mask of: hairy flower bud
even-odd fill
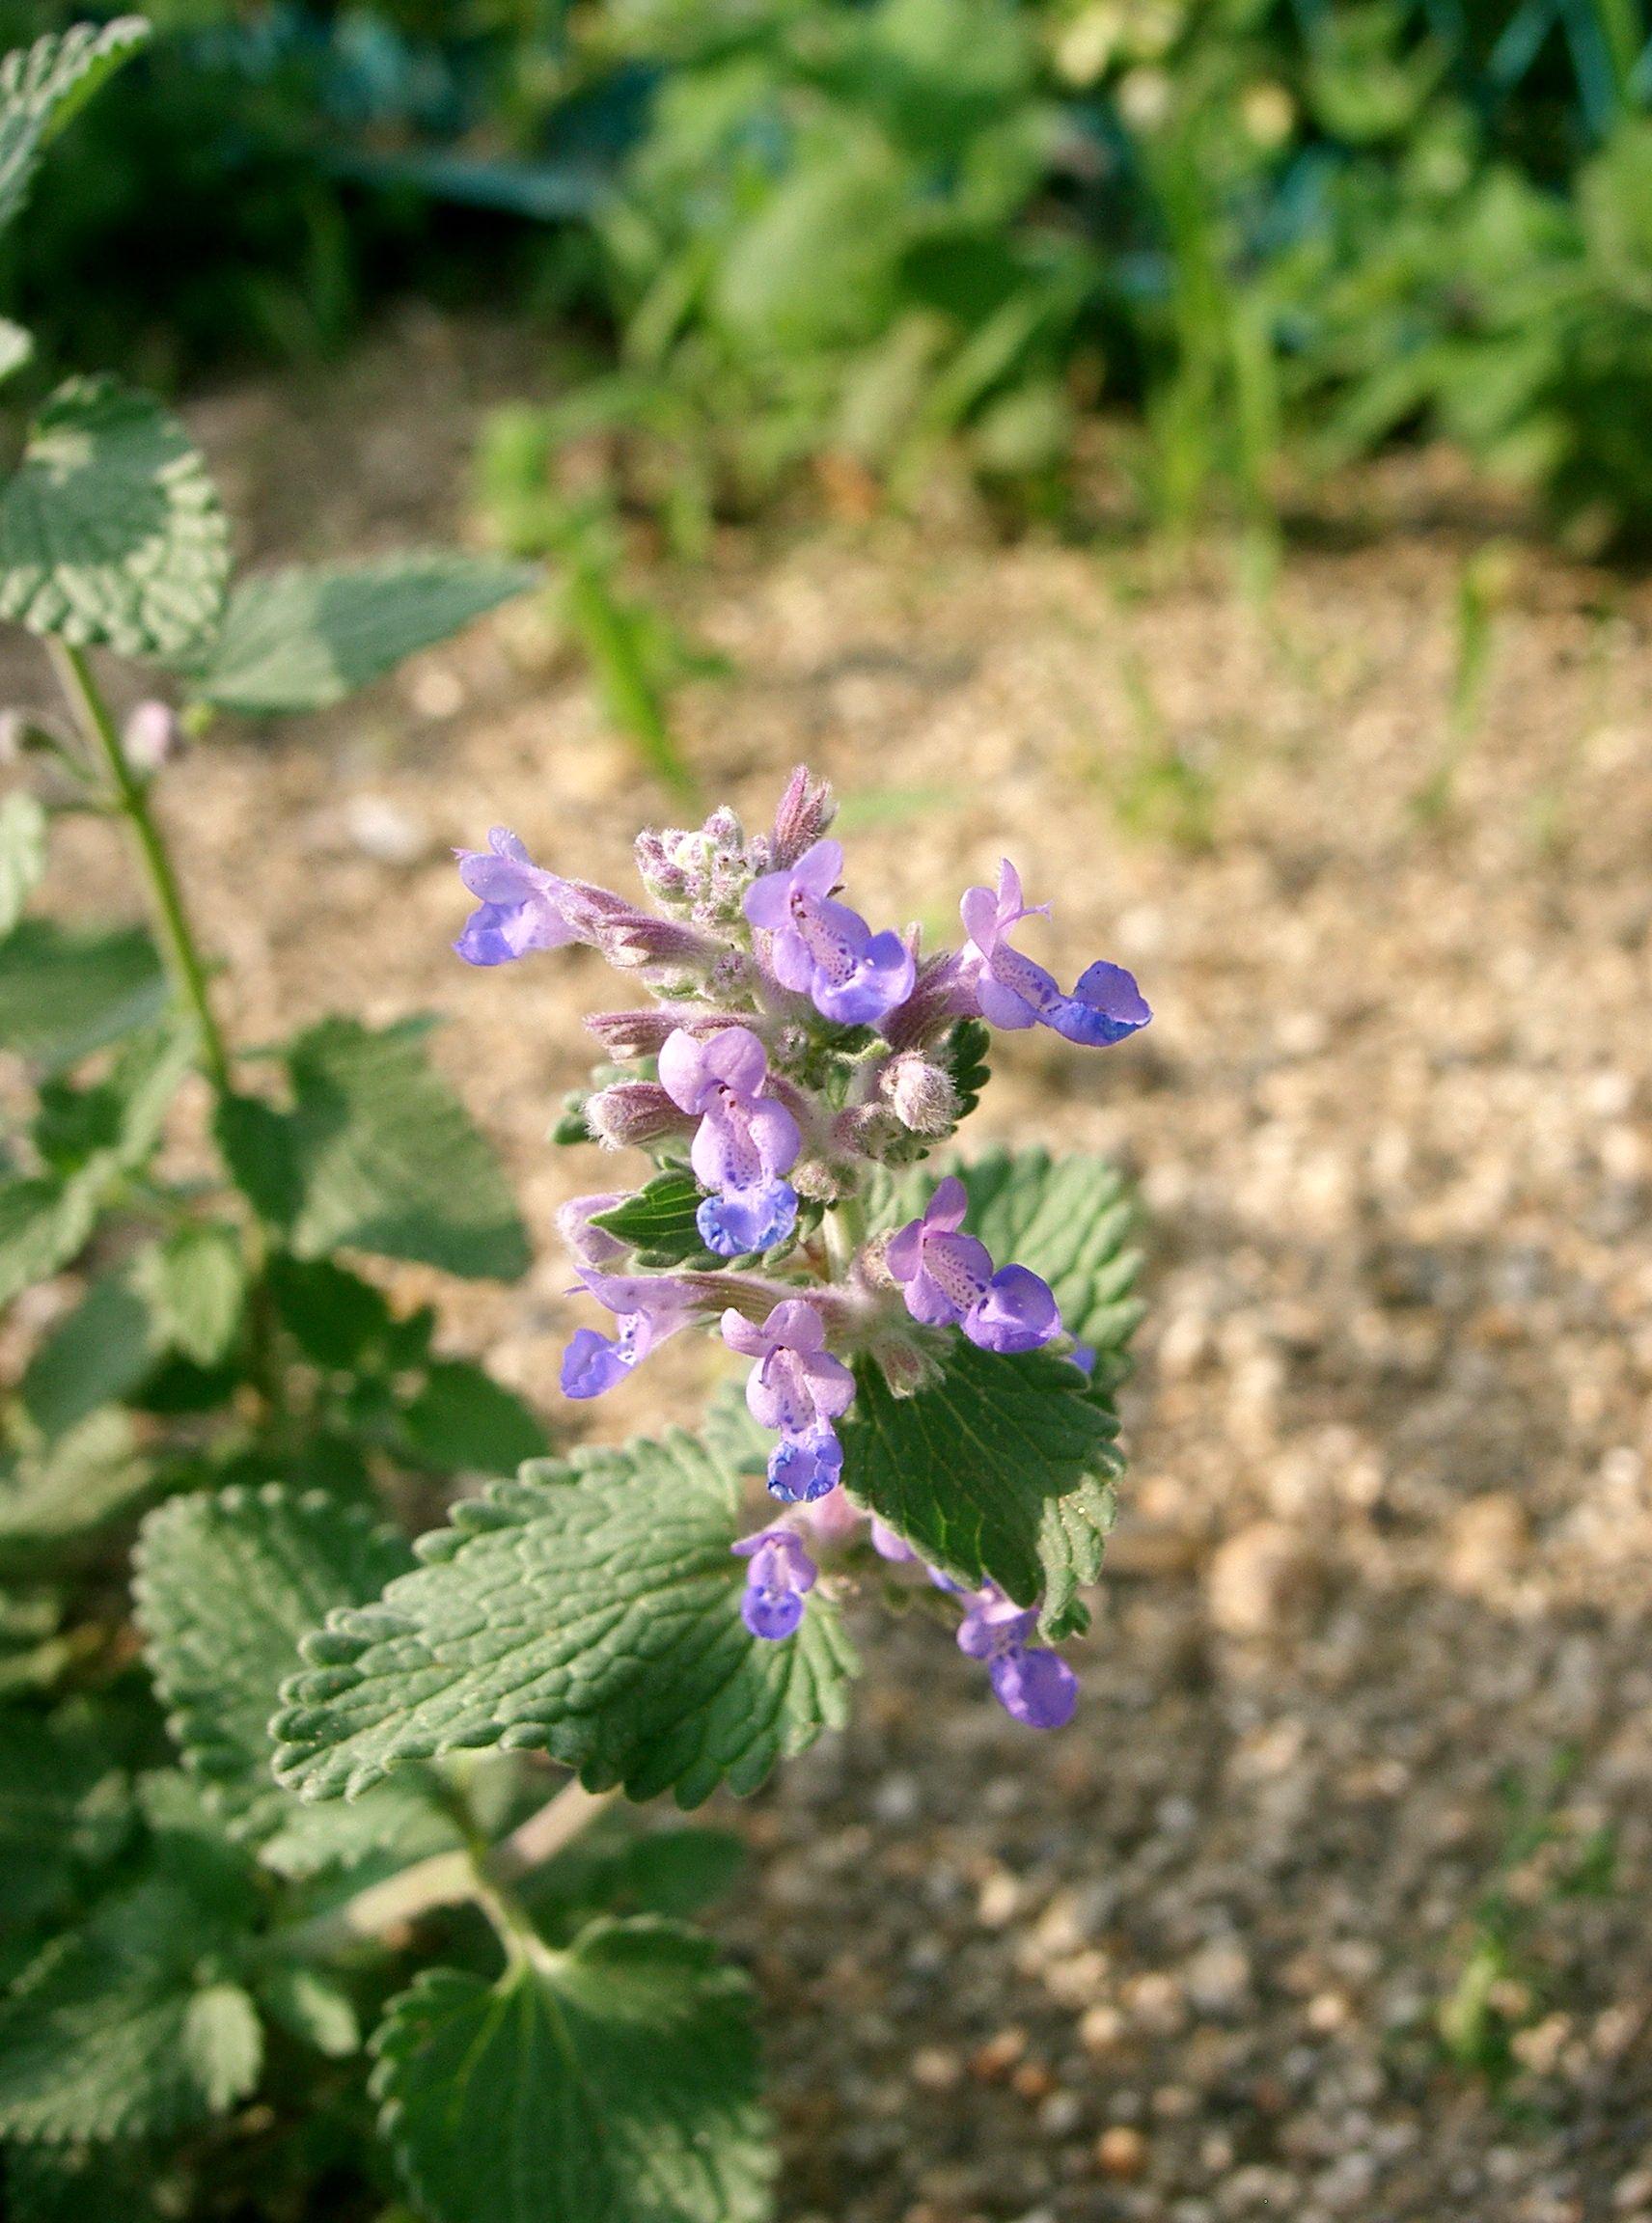
[[[768,843],[767,870],[788,870],[823,836],[836,815],[836,804],[828,782],[813,780],[804,765],[794,769],[779,805]]]
[[[950,1074],[914,1054],[895,1058],[883,1077],[882,1089],[901,1123],[914,1134],[935,1138],[949,1133],[957,1121],[961,1108],[957,1091]]]
[[[606,1147],[617,1148],[640,1145],[690,1131],[696,1123],[679,1110],[666,1090],[655,1083],[626,1080],[597,1092],[587,1101],[586,1117],[592,1136]]]
[[[611,1057],[620,1059],[637,1058],[655,1056],[669,1035],[684,1022],[664,1008],[588,1014],[584,1024]]]
[[[600,1270],[627,1256],[627,1246],[618,1238],[592,1224],[594,1218],[620,1205],[626,1198],[620,1194],[601,1194],[573,1198],[559,1208],[556,1217],[558,1228],[567,1248],[580,1264]]]
[[[913,993],[889,1017],[882,1031],[896,1050],[918,1049],[942,1038],[958,1018],[977,1014],[979,1006],[957,953],[944,950],[919,964]]]
[[[673,911],[687,911],[691,902],[690,876],[675,852],[685,837],[675,832],[647,829],[636,837],[633,853],[637,870],[645,886],[657,901]]]
[[[592,920],[591,937],[607,960],[620,970],[636,970],[651,982],[657,978],[686,979],[705,975],[725,953],[718,945],[690,927],[622,906],[619,911]]]

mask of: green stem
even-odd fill
[[[111,714],[96,686],[82,651],[56,638],[47,643],[58,679],[90,745],[108,774],[113,804],[129,827],[141,862],[160,933],[164,955],[180,1002],[189,1010],[197,1026],[203,1061],[215,1093],[222,1099],[234,1092],[228,1049],[211,1007],[206,967],[187,916],[178,879],[162,836],[151,811],[145,783],[135,778],[124,756]]]

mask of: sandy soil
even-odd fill
[[[1108,1150],[1141,1181],[1150,1311],[1126,1406],[1133,1471],[1073,1728],[1048,1740],[1015,1729],[934,1632],[863,1625],[867,1674],[856,1724],[735,1814],[759,1855],[723,1932],[758,1970],[785,2149],[787,2223],[1217,2223],[1229,2217],[1550,2223],[1652,2218],[1652,1954],[1644,1920],[1652,1837],[1651,1036],[1645,1024],[1652,907],[1652,597],[1511,543],[1486,690],[1444,818],[1415,807],[1446,750],[1456,586],[1478,535],[1410,501],[1403,484],[1374,539],[1349,516],[1288,563],[1271,616],[1246,603],[1214,555],[1170,573],[1126,545],[1081,549],[888,526],[727,546],[680,606],[738,669],[683,698],[682,727],[708,791],[758,818],[800,755],[851,798],[853,885],[877,918],[947,920],[959,890],[1009,853],[1058,916],[1046,954],[1068,974],[1104,952],[1133,966],[1159,1015],[1143,1038],[1102,1058],[1010,1037],[977,1128],[986,1135]],[[574,1317],[550,1223],[556,1202],[604,1170],[594,1152],[552,1152],[543,1131],[587,1059],[580,1012],[625,1000],[587,952],[477,976],[445,953],[465,907],[444,849],[504,820],[548,861],[623,884],[631,834],[664,811],[541,611],[521,605],[355,705],[278,734],[224,733],[173,776],[167,806],[246,1038],[266,1038],[331,1006],[446,1014],[439,1054],[510,1160],[543,1251],[521,1287],[453,1292],[452,1333],[575,1426],[620,1435],[692,1412],[711,1359],[676,1355],[592,1414],[555,1411],[554,1357]],[[390,545],[451,532],[475,407],[527,374],[506,341],[416,321],[328,379],[215,395],[194,412],[260,557]],[[1434,2017],[1491,1931],[1475,1910],[1501,1886],[1519,1935],[1491,2000],[1515,2048],[1501,2087],[1444,2057]],[[1551,1800],[1551,1842],[1510,1860],[1506,1778]],[[89,830],[57,875],[68,908],[102,895],[106,858]]]

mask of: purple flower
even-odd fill
[[[782,1439],[767,1462],[770,1494],[786,1501],[806,1502],[824,1496],[839,1483],[843,1453],[832,1422],[849,1408],[856,1390],[850,1369],[825,1350],[825,1330],[818,1311],[803,1300],[786,1300],[774,1306],[760,1328],[730,1308],[723,1314],[722,1333],[729,1347],[758,1361],[748,1379],[746,1394],[750,1411],[761,1426],[778,1431]]]
[[[1056,1652],[1027,1643],[1036,1627],[1036,1609],[1018,1607],[993,1583],[973,1594],[957,1633],[958,1647],[970,1658],[987,1660],[993,1693],[1014,1718],[1032,1728],[1062,1727],[1071,1719],[1077,1703],[1077,1677]]]
[[[1050,974],[1008,945],[1005,935],[1023,918],[1048,914],[1049,906],[1024,907],[1019,875],[1006,860],[1001,865],[997,893],[981,886],[967,890],[960,906],[962,920],[971,938],[963,961],[972,972],[981,1015],[995,1027],[1015,1030],[1041,1023],[1075,1044],[1105,1047],[1129,1035],[1147,1023],[1152,1015],[1129,972],[1101,960],[1087,969],[1071,995],[1064,994]]]
[[[609,1276],[589,1268],[581,1268],[579,1280],[600,1304],[618,1316],[618,1333],[610,1339],[588,1328],[577,1331],[564,1352],[561,1372],[561,1389],[571,1399],[597,1397],[619,1385],[657,1346],[686,1325],[700,1307],[700,1300],[686,1284],[669,1276]]]
[[[766,1249],[790,1234],[798,1216],[796,1192],[781,1178],[794,1164],[802,1143],[797,1124],[783,1103],[761,1092],[768,1077],[764,1045],[751,1029],[736,1025],[700,1041],[685,1029],[675,1030],[660,1049],[658,1064],[661,1087],[679,1110],[702,1117],[691,1149],[691,1165],[702,1187],[711,1192],[697,1211],[697,1224],[705,1246],[720,1256],[736,1257]]]
[[[790,1531],[777,1527],[732,1545],[731,1551],[750,1560],[741,1606],[742,1619],[753,1635],[772,1642],[792,1636],[803,1619],[805,1596],[817,1580],[817,1568],[799,1537]]]
[[[909,1222],[889,1239],[885,1255],[891,1274],[902,1286],[909,1313],[924,1325],[959,1324],[967,1337],[982,1349],[1012,1355],[1039,1348],[1060,1331],[1060,1313],[1049,1286],[1029,1269],[1012,1264],[995,1272],[989,1251],[977,1239],[960,1232],[968,1202],[964,1184],[950,1174],[940,1183],[921,1219]]]
[[[592,1223],[599,1216],[611,1212],[626,1200],[620,1194],[608,1193],[572,1198],[559,1208],[556,1215],[558,1229],[570,1251],[582,1266],[600,1269],[625,1258],[628,1247],[618,1238]]]
[[[914,957],[899,936],[891,930],[874,936],[862,916],[830,898],[840,881],[843,858],[840,843],[818,839],[789,868],[767,873],[755,882],[744,898],[747,920],[772,934],[771,961],[776,977],[786,989],[809,995],[822,1015],[841,1025],[867,1025],[879,1021],[910,996],[915,980]]]
[[[571,885],[533,864],[520,838],[503,827],[490,829],[487,852],[458,851],[460,879],[480,904],[453,947],[464,960],[477,967],[506,963],[534,950],[550,950],[580,939],[580,932],[566,913]]]
[[[914,1562],[918,1556],[915,1551],[901,1536],[875,1515],[871,1520],[870,1538],[877,1554],[887,1561],[897,1564]]]

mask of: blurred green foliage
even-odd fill
[[[1652,55],[1641,0],[172,0],[126,101],[54,151],[41,216],[0,301],[84,359],[147,342],[159,370],[250,347],[295,353],[338,343],[376,296],[399,286],[550,311],[591,374],[538,420],[541,447],[604,443],[610,491],[692,554],[716,515],[748,509],[809,472],[832,506],[850,514],[909,496],[945,454],[1018,504],[1060,510],[1093,403],[1138,411],[1143,437],[1115,445],[1136,469],[1145,510],[1170,537],[1225,512],[1265,555],[1280,510],[1311,474],[1406,435],[1445,436],[1499,477],[1543,497],[1579,543],[1595,547],[1652,528]],[[43,0],[0,0],[0,35],[40,28]]]

